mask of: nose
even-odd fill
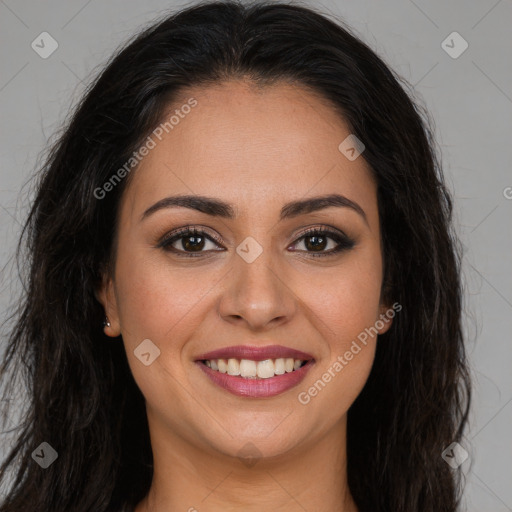
[[[226,282],[219,305],[219,314],[224,320],[239,325],[244,324],[252,330],[265,330],[289,322],[297,310],[297,297],[291,288],[289,280],[277,264],[270,251],[264,250],[257,259],[249,263],[235,254],[232,268],[225,278]]]

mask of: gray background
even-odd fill
[[[448,183],[455,196],[455,224],[465,248],[464,279],[466,292],[465,325],[475,389],[470,429],[463,444],[470,457],[461,466],[467,482],[463,510],[485,512],[512,511],[512,385],[510,333],[512,329],[511,215],[512,211],[511,134],[512,116],[512,71],[510,67],[512,0],[458,1],[391,0],[339,1],[307,2],[331,15],[341,17],[392,67],[415,87],[417,99],[426,105],[435,120],[436,136],[441,148]],[[0,321],[4,320],[19,287],[13,263],[13,253],[31,194],[30,187],[21,188],[33,174],[41,153],[91,80],[118,46],[166,10],[192,4],[161,0],[132,1],[110,0],[51,1],[0,0],[1,60],[0,95],[1,122],[0,178]],[[41,58],[30,45],[42,31],[49,32],[58,43],[58,49],[47,59]],[[455,30],[469,43],[468,49],[454,60],[440,45]],[[3,331],[0,346],[6,344]]]

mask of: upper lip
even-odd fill
[[[303,360],[308,360],[313,359],[313,356],[307,353],[280,345],[257,346],[243,345],[226,347],[202,354],[196,357],[196,361],[218,359],[247,359],[257,361],[261,361],[269,359],[286,358],[291,358]]]

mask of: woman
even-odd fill
[[[24,366],[31,400],[16,442],[0,470],[4,479],[15,468],[15,479],[0,512],[229,510],[455,512],[461,495],[458,474],[440,456],[447,446],[461,439],[467,418],[471,394],[461,328],[460,255],[451,224],[452,201],[444,182],[426,112],[413,102],[384,62],[346,28],[305,7],[272,3],[215,2],[196,5],[151,26],[117,54],[87,93],[43,168],[37,195],[25,227],[30,270],[26,294],[4,358],[1,377],[7,385]]]

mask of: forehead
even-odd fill
[[[350,129],[339,113],[329,102],[313,92],[294,84],[280,83],[262,87],[241,80],[185,89],[168,109],[159,126],[150,134],[152,147],[136,169],[123,199],[131,205],[132,214],[138,213],[163,197],[177,193],[198,194],[220,197],[236,206],[237,211],[243,212],[245,207],[254,209],[254,203],[269,205],[308,195],[309,191],[320,194],[337,191],[368,205],[375,199],[375,186],[370,169],[362,157],[350,162],[337,148],[350,134]]]

